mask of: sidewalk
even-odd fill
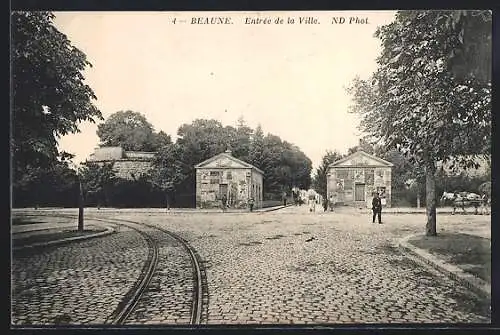
[[[83,232],[78,232],[76,222],[49,222],[13,225],[11,227],[11,236],[12,250],[16,250],[64,244],[76,241],[109,235],[116,231],[115,227],[98,222],[91,219],[85,219],[86,223]]]
[[[114,212],[127,213],[127,212],[140,213],[180,213],[178,214],[187,213],[204,213],[208,214],[213,213],[223,213],[222,209],[218,208],[171,208],[167,210],[166,208],[104,208],[86,207],[84,210],[85,213]],[[41,208],[36,210],[31,208],[23,209],[16,209],[11,210],[14,218],[19,213],[42,214],[49,214],[53,212],[78,215],[78,208]],[[281,205],[277,206],[254,209],[253,212],[266,212],[273,211],[292,206],[290,203],[285,206]],[[228,208],[224,213],[250,213],[249,208],[239,209]]]
[[[426,207],[415,208],[417,207],[391,207],[389,208],[385,207],[382,209],[382,213],[389,214],[426,214]],[[435,209],[437,214],[453,214],[453,207],[439,207]],[[350,207],[354,210],[356,210],[361,213],[371,213],[371,208],[361,208]],[[466,214],[473,215],[475,212],[475,208],[466,208]],[[458,215],[462,215],[462,208],[457,208],[455,213]],[[347,206],[338,206],[339,210],[346,208],[350,208]],[[481,214],[480,209],[478,209],[478,213]]]
[[[425,264],[437,270],[450,278],[459,282],[482,296],[491,297],[491,240],[477,236],[455,233],[447,233],[445,234],[439,234],[435,237],[428,237],[420,234],[407,236],[398,241],[397,245],[402,252],[409,256],[410,260]]]

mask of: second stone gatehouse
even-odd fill
[[[219,208],[221,204],[221,197],[226,194],[227,202],[230,208],[247,208],[249,199],[254,198],[254,208],[261,208],[263,199],[263,178],[264,172],[256,167],[232,156],[231,151],[227,151],[219,154],[196,165],[196,208]]]
[[[329,165],[327,177],[327,197],[333,196],[338,204],[361,206],[371,208],[372,197],[375,192],[379,194],[382,200],[382,206],[391,207],[391,176],[393,164],[387,161],[360,150],[351,155],[335,162]]]

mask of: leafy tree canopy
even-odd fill
[[[97,135],[99,136],[101,142],[100,146],[121,146],[124,150],[135,151],[158,151],[162,146],[170,144],[171,140],[170,136],[162,131],[155,133],[152,125],[147,120],[145,116],[137,112],[128,110],[126,111],[119,111],[113,114],[103,123],[98,125]]]
[[[332,151],[328,150],[322,159],[320,166],[316,169],[315,174],[313,181],[313,186],[316,191],[323,196],[326,197],[327,193],[327,178],[329,167],[329,165],[333,163],[338,160],[342,159],[345,156],[336,151]]]
[[[71,44],[65,35],[56,29],[53,24],[54,14],[47,12],[13,12],[11,16],[12,84],[13,99],[12,110],[12,149],[14,161],[15,180],[20,179],[30,166],[46,167],[54,163],[58,156],[57,141],[60,136],[79,131],[78,126],[81,121],[95,122],[96,119],[102,119],[101,113],[94,104],[96,97],[90,87],[84,83],[83,71],[90,65],[83,52]]]
[[[485,11],[398,11],[394,22],[379,28],[375,35],[382,41],[382,52],[378,59],[378,68],[368,81],[356,78],[349,90],[354,100],[352,111],[362,116],[360,128],[375,139],[382,141],[388,149],[397,149],[406,155],[410,161],[425,169],[428,213],[427,234],[436,235],[435,186],[436,162],[451,162],[463,168],[468,168],[477,165],[476,159],[479,154],[489,155],[491,145],[491,83],[486,70],[491,62],[491,46],[489,52],[473,45],[491,45],[491,12]],[[481,61],[467,62],[476,52],[480,53]]]
[[[470,167],[474,165],[473,156],[481,153],[489,153],[491,134],[491,83],[478,79],[473,68],[467,76],[456,76],[451,70],[457,61],[452,56],[457,52],[464,49],[463,32],[467,24],[467,18],[474,22],[484,18],[469,13],[454,25],[449,23],[455,13],[451,11],[404,11],[397,14],[396,21],[379,29],[376,34],[382,41],[383,51],[378,60],[379,68],[368,81],[356,78],[351,89],[355,101],[352,110],[362,115],[363,119],[361,125],[362,130],[384,141],[389,148],[398,148],[418,163],[454,160],[462,167]],[[491,27],[491,16],[488,21],[484,21],[482,25]]]

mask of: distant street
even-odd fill
[[[398,239],[411,234],[424,232],[425,214],[382,214],[383,224],[372,224],[370,215],[351,208],[343,208],[333,213],[309,213],[306,206],[283,209],[267,213],[199,213],[192,211],[167,213],[156,209],[147,214],[145,210],[89,210],[85,213],[90,217],[105,219],[121,219],[155,225],[182,236],[198,255],[202,269],[205,296],[201,303],[201,324],[277,324],[449,322],[490,322],[489,302],[436,271],[413,264],[392,245]],[[105,322],[137,279],[148,256],[148,245],[143,235],[132,229],[121,227],[116,234],[29,253],[14,253],[12,268],[12,321],[14,325],[67,323],[72,324],[97,324]],[[192,295],[189,256],[178,242],[160,231],[150,230],[158,243],[158,263],[150,285],[127,323],[148,324],[188,324]],[[438,214],[438,231],[470,233],[489,238],[491,216],[457,215]],[[29,210],[30,214],[43,215],[46,221],[50,211]],[[76,214],[75,210],[61,210],[57,213]],[[99,223],[88,218],[88,224]],[[16,211],[15,217],[23,216]]]

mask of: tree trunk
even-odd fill
[[[81,182],[79,182],[79,205],[78,224],[78,230],[79,232],[83,232],[84,228],[84,199],[83,188]]]
[[[435,185],[435,172],[436,170],[434,162],[429,162],[425,168],[426,178],[426,212],[427,216],[426,231],[426,236],[437,236],[436,225],[436,208]]]
[[[420,208],[421,207],[420,198],[420,192],[418,192],[417,195],[417,208]]]

